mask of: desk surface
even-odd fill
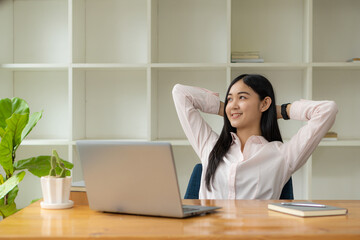
[[[150,217],[104,213],[90,210],[88,206],[76,204],[73,208],[65,210],[45,210],[40,208],[39,202],[34,203],[12,216],[0,222],[0,238],[33,239],[45,239],[53,237],[68,239],[85,239],[92,238],[103,239],[120,238],[143,239],[182,239],[186,238],[193,239],[327,239],[360,239],[360,201],[345,200],[341,201],[315,201],[335,206],[348,208],[348,215],[341,216],[302,218],[267,210],[267,204],[274,201],[250,200],[184,200],[184,204],[191,204],[214,205],[223,207],[217,213],[185,219],[177,219]]]

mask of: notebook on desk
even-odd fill
[[[89,205],[91,209],[99,211],[132,214],[182,218],[202,214],[216,210],[219,207],[195,206],[191,205],[183,206],[181,200],[171,145],[169,143],[151,142],[136,142],[85,140],[81,140],[76,142],[77,147],[80,157]]]

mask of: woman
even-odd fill
[[[177,84],[173,90],[173,97],[180,122],[190,143],[201,160],[203,167],[199,195],[199,199],[279,199],[283,187],[293,173],[305,164],[307,160],[334,122],[337,111],[337,105],[331,101],[316,101],[302,100],[276,107],[274,93],[271,83],[264,77],[260,75],[251,75],[245,74],[239,76],[232,81],[226,93],[225,103],[221,102],[217,94],[205,89]],[[278,118],[308,121],[289,142],[283,144],[277,121]],[[211,129],[201,116],[198,110],[206,113],[217,114],[224,117],[224,125],[220,136]]]

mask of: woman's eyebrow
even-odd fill
[[[244,94],[250,95],[250,93],[243,91],[241,91],[237,93],[237,95]],[[231,96],[232,94],[233,93],[229,93],[228,96]]]

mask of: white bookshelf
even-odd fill
[[[193,166],[199,160],[187,141],[177,118],[171,94],[172,87],[177,83],[194,85],[217,91],[223,99],[228,85],[235,76],[244,73],[259,73],[267,76],[274,85],[277,103],[290,102],[302,98],[318,100],[323,99],[335,100],[340,109],[333,130],[339,134],[339,141],[322,141],[306,165],[293,176],[296,199],[359,199],[360,190],[348,187],[354,182],[359,182],[360,120],[358,90],[360,86],[360,64],[345,62],[351,58],[360,56],[360,31],[357,25],[360,19],[360,2],[356,0],[132,0],[0,0],[0,97],[22,97],[28,101],[32,112],[44,110],[43,117],[19,150],[18,159],[44,154],[49,154],[52,148],[60,149],[61,154],[76,165],[73,173],[74,181],[83,179],[74,142],[80,139],[115,139],[139,141],[168,141],[172,143],[182,195],[184,194]],[[231,63],[231,51],[255,51],[261,52],[264,63]],[[293,121],[279,121],[283,139],[289,139],[304,123]],[[203,114],[215,131],[220,132],[222,125],[222,118]],[[19,205],[25,207],[31,200],[41,196],[39,191],[22,195]],[[35,186],[38,180],[30,177]]]

